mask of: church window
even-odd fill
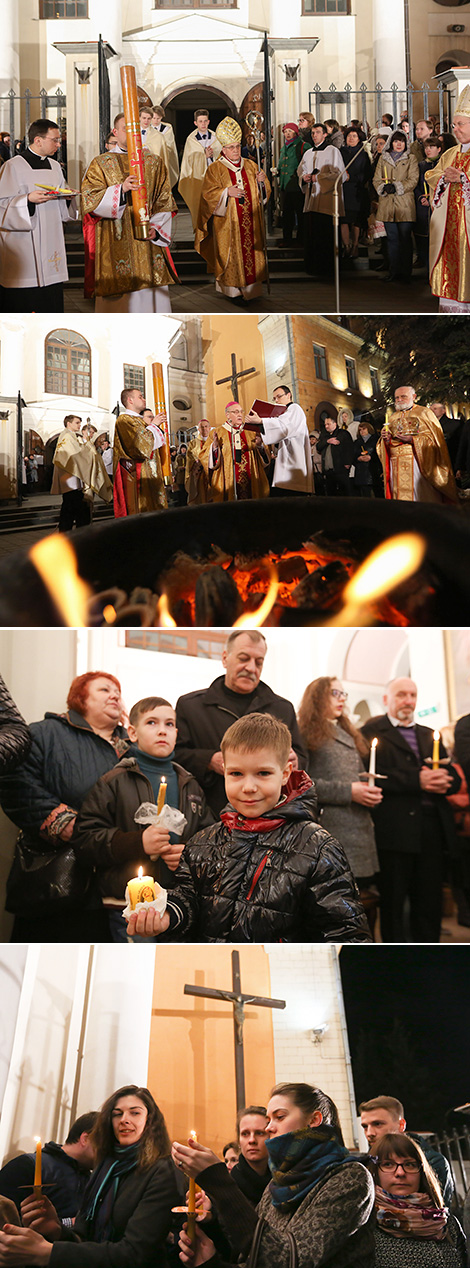
[[[91,397],[91,352],[89,343],[79,333],[66,329],[55,329],[45,339],[45,391],[65,395]]]
[[[371,366],[370,369],[371,383],[373,395],[374,397],[378,397],[381,392],[378,372],[376,368]]]
[[[170,365],[181,368],[189,368],[188,361],[188,353],[187,340],[183,334],[179,338],[171,348]]]
[[[144,396],[145,394],[145,370],[143,366],[139,366],[128,364],[124,364],[124,388],[137,389],[141,391]]]
[[[64,19],[88,18],[88,0],[39,0],[39,19]]]
[[[328,381],[329,377],[326,349],[322,346],[314,343],[313,345],[315,372],[317,379]]]
[[[307,15],[311,14],[318,15],[327,15],[350,14],[350,0],[302,0],[302,14]]]
[[[163,631],[127,629],[125,633],[125,646],[128,648],[173,654],[191,656],[208,659],[220,660],[222,652],[225,648],[227,636],[226,632],[206,631],[201,635],[201,631]]]
[[[356,364],[353,358],[346,356],[345,359],[347,376],[348,386],[349,390],[357,390],[358,386]]]

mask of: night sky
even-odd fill
[[[443,1123],[446,1109],[470,1101],[470,945],[456,945],[448,947],[407,945],[367,947],[344,946],[339,956],[354,1078],[358,1099],[368,1099],[380,1094],[394,1095],[405,1102],[405,1112],[410,1128],[424,1130],[423,1105],[429,1105],[429,1131]],[[387,1079],[388,1086],[376,1086],[374,1063],[368,1065],[368,1052],[375,1053],[380,1083]],[[421,1072],[415,1089],[408,1065],[419,1066]],[[405,1046],[416,1055],[413,1063],[406,1059]],[[390,1055],[383,1056],[390,1040]],[[423,1087],[427,1093],[420,1099]]]

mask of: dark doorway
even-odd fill
[[[194,112],[197,107],[208,108],[210,117],[210,126],[213,131],[227,114],[238,118],[238,110],[232,99],[227,95],[210,85],[196,83],[168,95],[161,103],[165,111],[165,118],[173,127],[180,160],[186,139],[194,127]]]

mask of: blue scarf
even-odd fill
[[[116,1145],[112,1156],[105,1158],[101,1165],[94,1171],[86,1188],[81,1209],[81,1213],[87,1224],[87,1238],[96,1242],[112,1241],[113,1225],[113,1209],[120,1179],[137,1167],[139,1141],[136,1144],[124,1147]]]
[[[267,1141],[268,1163],[273,1177],[269,1185],[270,1196],[275,1208],[287,1214],[300,1205],[304,1198],[329,1170],[350,1161],[349,1151],[338,1142],[335,1128],[327,1125],[321,1125],[273,1137]]]

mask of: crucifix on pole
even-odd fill
[[[232,950],[232,990],[225,990],[185,984],[184,989],[184,994],[213,999],[219,999],[231,1002],[233,1009],[236,1091],[237,1113],[244,1108],[246,1103],[245,1092],[244,1057],[243,1029],[245,1018],[245,1005],[251,1005],[261,1007],[284,1009],[287,1001],[266,997],[261,997],[243,994],[241,988],[240,965],[240,959],[238,950]]]
[[[239,403],[238,386],[238,381],[243,377],[256,372],[256,367],[252,367],[244,371],[237,371],[236,354],[232,352],[231,357],[231,365],[232,367],[231,374],[225,378],[216,381],[217,386],[226,383],[230,383],[233,396],[233,400]]]

